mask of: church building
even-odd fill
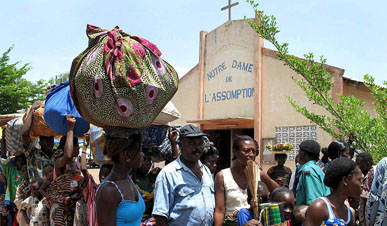
[[[293,153],[288,154],[288,160],[286,165],[294,169],[294,159],[298,151],[298,146],[303,140],[312,139],[320,143],[321,147],[327,147],[333,138],[309,120],[295,110],[288,101],[287,97],[291,97],[300,105],[317,114],[327,114],[324,109],[308,101],[302,89],[293,81],[292,77],[301,78],[297,74],[276,57],[276,51],[264,47],[264,41],[250,26],[245,20],[231,20],[209,32],[200,31],[199,55],[198,64],[194,67],[180,79],[179,88],[172,101],[180,112],[183,118],[173,122],[184,125],[190,123],[197,125],[206,133],[218,149],[220,153],[218,164],[219,169],[229,167],[232,163],[232,143],[237,135],[249,135],[259,142],[260,150],[258,159],[266,170],[269,164],[275,164],[273,155],[265,148],[268,143],[278,143],[291,142],[294,147]],[[326,65],[328,72],[332,73],[335,85],[332,89],[332,94],[352,95],[365,101],[365,108],[373,112],[372,98],[369,91],[362,82],[343,77],[344,70],[338,67]]]

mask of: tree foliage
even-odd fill
[[[9,54],[13,48],[13,46],[6,51],[1,55],[0,61],[0,114],[8,114],[15,113],[19,110],[25,109],[29,107],[34,101],[39,100],[44,100],[45,96],[45,90],[48,84],[45,80],[40,80],[36,82],[32,82],[27,80],[23,77],[31,68],[28,63],[23,65],[18,68],[20,62],[10,63]]]
[[[371,152],[376,162],[387,155],[387,144],[386,140],[387,122],[387,88],[387,81],[383,81],[384,87],[376,85],[372,76],[364,75],[364,85],[369,88],[371,94],[375,101],[373,104],[376,106],[376,116],[372,117],[370,113],[364,109],[364,101],[358,99],[353,96],[346,96],[337,94],[339,101],[335,102],[331,93],[331,88],[335,85],[332,81],[332,74],[328,73],[325,66],[326,59],[321,56],[319,62],[315,62],[313,53],[305,54],[305,59],[300,59],[288,53],[288,43],[278,43],[276,36],[280,31],[277,26],[276,17],[265,15],[263,11],[258,10],[259,5],[252,0],[245,0],[251,5],[258,17],[259,24],[250,19],[247,20],[253,29],[262,37],[274,45],[277,50],[278,59],[282,61],[299,75],[301,75],[301,78],[292,78],[304,92],[309,101],[324,108],[331,115],[323,115],[314,113],[299,105],[296,102],[292,97],[287,97],[290,104],[294,107],[296,111],[302,114],[307,118],[318,125],[325,131],[337,139],[346,140],[351,138],[356,146],[363,151]]]
[[[63,73],[55,76],[49,80],[49,83],[52,85],[57,85],[68,80],[69,80],[69,73],[67,72],[65,73]]]

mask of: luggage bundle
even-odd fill
[[[73,114],[76,120],[76,123],[74,129],[74,137],[83,137],[84,133],[88,131],[90,126],[88,122],[80,115],[75,106],[70,93],[69,81],[66,81],[56,86],[52,86],[46,97],[44,112],[44,119],[49,126],[56,133],[62,135],[67,135],[67,127],[66,116],[69,114]]]
[[[43,102],[38,109],[33,112],[33,118],[31,126],[29,135],[33,138],[36,138],[40,136],[54,137],[59,138],[60,136],[55,133],[52,129],[46,122],[44,118],[44,113],[45,105]],[[23,122],[24,122],[26,117],[31,109],[29,109],[23,118]]]
[[[276,225],[277,226],[287,226],[287,221],[285,220],[284,205],[283,203],[263,203],[259,205],[260,209],[260,222],[261,222],[263,226],[272,226]]]
[[[117,27],[110,31],[88,24],[86,32],[89,39],[88,48],[78,55],[73,61],[70,73],[70,92],[76,108],[83,118],[92,124],[90,131],[90,142],[94,160],[97,164],[110,163],[109,159],[103,155],[104,139],[103,127],[122,127],[134,129],[141,129],[144,136],[144,144],[154,145],[162,143],[168,126],[151,126],[155,121],[160,124],[176,119],[181,116],[178,111],[172,113],[174,106],[168,106],[167,115],[159,114],[177,91],[178,77],[173,67],[161,58],[161,51],[154,44],[143,38],[127,34]]]
[[[23,142],[22,139],[21,131],[23,127],[23,122],[22,117],[20,117],[11,120],[7,122],[7,128],[5,132],[6,146],[7,151],[13,152],[14,153],[24,152]]]
[[[141,129],[148,127],[155,119],[177,90],[178,76],[174,68],[161,58],[161,53],[157,46],[145,39],[125,33],[117,27],[110,31],[88,24],[86,33],[89,38],[89,47],[73,60],[70,75],[70,83],[71,93],[76,107],[83,117],[92,124],[100,127],[111,126]]]

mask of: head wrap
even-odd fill
[[[104,154],[108,157],[110,158],[115,155],[124,150],[124,147],[120,146],[113,146],[106,148],[106,144],[110,143],[109,140],[111,139],[118,138],[125,139],[128,145],[133,142],[133,138],[132,136],[137,134],[141,136],[141,132],[139,129],[135,129],[122,127],[104,127],[105,135],[106,139],[105,140],[105,145]]]

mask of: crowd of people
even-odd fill
[[[1,225],[50,225],[54,226],[75,225],[141,225],[148,226],[179,225],[215,226],[228,225],[272,225],[279,216],[280,225],[370,225],[387,225],[386,203],[387,193],[387,158],[383,159],[375,166],[371,155],[365,151],[353,157],[347,142],[334,140],[327,148],[322,149],[316,141],[310,140],[303,141],[299,146],[299,152],[296,158],[296,172],[285,166],[287,154],[275,154],[277,164],[266,172],[259,167],[258,197],[261,217],[265,213],[264,209],[270,209],[266,215],[266,220],[254,219],[252,197],[245,171],[248,160],[255,161],[260,150],[257,142],[249,136],[238,136],[232,144],[233,163],[230,168],[222,169],[217,168],[217,159],[221,153],[212,143],[203,142],[207,135],[192,125],[186,125],[178,131],[172,127],[167,131],[172,151],[172,161],[168,161],[162,169],[155,167],[152,161],[153,146],[142,145],[142,135],[139,130],[105,127],[104,153],[113,163],[100,165],[99,178],[100,184],[97,184],[87,168],[86,150],[89,144],[88,133],[83,138],[84,144],[81,151],[73,130],[76,120],[73,115],[66,116],[68,131],[61,139],[58,146],[54,148],[54,138],[41,136],[37,147],[29,135],[33,112],[41,103],[35,102],[27,115],[22,130],[24,152],[6,152],[3,144],[0,177],[0,209]],[[276,208],[280,210],[280,215],[274,216],[271,212]]]

